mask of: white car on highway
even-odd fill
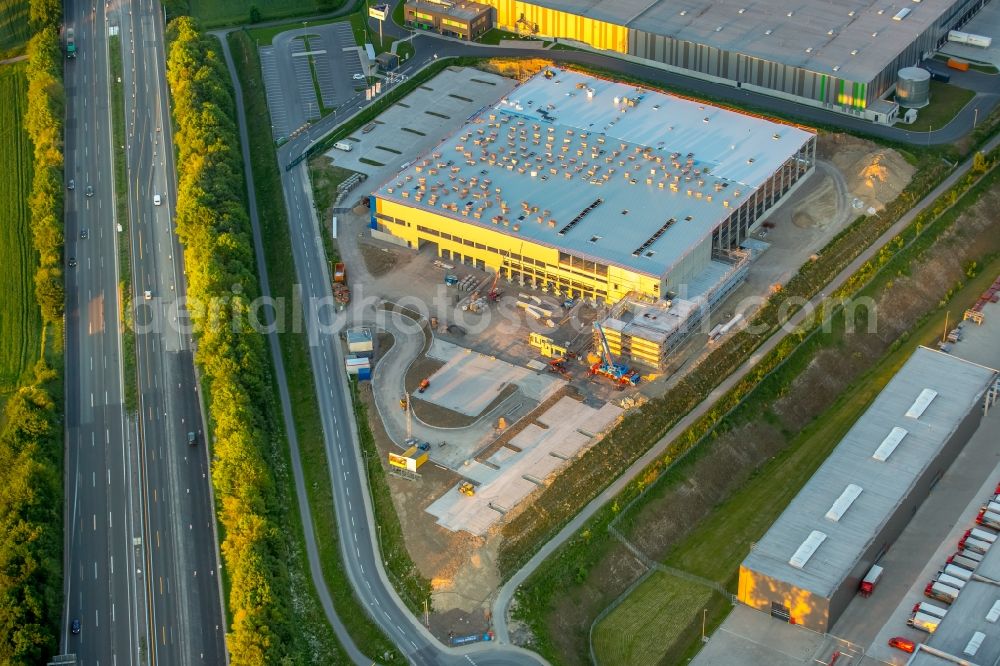
[[[161,205],[161,196],[158,194],[154,194],[153,199],[153,203],[156,207],[157,206]]]

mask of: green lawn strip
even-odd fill
[[[112,109],[112,129],[114,162],[115,208],[118,222],[122,230],[118,235],[119,286],[122,308],[120,315],[122,330],[123,396],[126,410],[134,413],[136,409],[138,393],[131,266],[130,255],[130,220],[128,206],[127,168],[125,150],[125,108],[122,58],[119,35],[109,37],[109,54]]]
[[[912,353],[917,346],[932,344],[939,334],[945,316],[943,307],[938,307],[924,315],[911,334],[904,334],[879,363],[844,390],[834,404],[793,439],[785,449],[755,473],[750,481],[724,501],[687,537],[671,550],[664,562],[669,565],[734,589],[739,565],[749,551],[750,544],[759,540]],[[734,422],[750,421],[765,411],[776,393],[786,391],[799,372],[791,371],[767,378],[728,419]],[[653,616],[660,611],[682,624],[696,618],[699,609],[693,607],[686,613],[678,606],[655,609],[642,594],[632,599],[634,592],[599,624],[604,625],[619,613]],[[953,223],[961,211],[950,211],[936,223],[936,233],[929,233],[907,249],[884,274],[893,275],[903,272]],[[950,303],[961,307],[968,304],[992,282],[1000,267],[1000,259],[996,259],[951,297]],[[822,343],[800,347],[793,356],[801,357],[796,367],[803,370],[818,349],[836,347],[843,335],[843,322],[838,321],[832,332],[817,334]],[[681,645],[661,644],[662,653],[650,663],[691,649],[691,637]],[[673,486],[683,479],[691,464],[686,460],[660,485]],[[877,279],[859,294],[871,296],[884,287],[886,278]],[[968,206],[976,199],[976,191],[970,191],[964,200]],[[980,192],[998,179],[993,177],[976,188]]]
[[[324,578],[339,616],[358,645],[365,653],[383,659],[386,654],[395,659],[402,657],[355,597],[341,562],[332,490],[305,333],[295,333],[291,321],[286,321],[285,332],[279,336],[299,443],[305,481]],[[251,147],[251,158],[272,294],[290,304],[297,280],[291,250],[291,244],[282,190],[273,146],[268,129],[270,123],[257,54],[250,39],[242,32],[234,32],[228,37],[243,88]]]
[[[403,62],[413,57],[415,50],[410,40],[403,41],[398,44],[395,51],[401,62]]]
[[[369,424],[366,405],[359,399],[357,381],[351,380],[352,397],[362,450],[365,458],[376,524],[379,528],[379,545],[387,573],[400,597],[414,614],[420,615],[431,602],[431,582],[419,572],[407,550],[401,525],[393,503],[386,473]]]
[[[917,120],[912,124],[905,127],[910,131],[921,132],[944,128],[975,95],[974,91],[966,89],[947,83],[931,80],[930,85],[930,104],[918,110]]]
[[[5,288],[0,301],[0,339],[4,340],[0,352],[0,400],[19,386],[34,382],[34,365],[42,357],[42,316],[35,297],[34,276],[39,264],[38,255],[32,243],[30,210],[28,205],[34,172],[33,146],[23,124],[27,107],[27,93],[26,62],[0,67],[0,95],[5,102],[0,117],[0,151],[5,165],[4,174],[0,179],[0,218],[4,223],[0,227],[0,254],[5,276]]]
[[[536,37],[525,37],[518,34],[502,30],[498,28],[493,28],[474,41],[488,45],[497,45],[504,40],[524,40],[537,41]]]
[[[593,647],[597,663],[609,666],[625,666],[663,663],[664,647],[678,643],[694,629],[700,638],[700,623],[702,611],[713,597],[724,599],[719,593],[706,586],[701,586],[657,570],[633,590],[627,599],[593,629]],[[694,628],[691,621],[692,616],[696,620]]]
[[[193,0],[188,0],[188,11],[181,11],[197,18],[205,29],[218,27],[244,24],[251,20],[252,9],[256,7],[257,13],[254,18],[260,21],[268,21],[333,12],[344,6],[346,0],[296,0],[292,3],[280,0]],[[170,12],[171,17],[178,12]]]

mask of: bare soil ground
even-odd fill
[[[845,133],[829,134],[823,133],[817,143],[817,157],[832,162],[843,175],[850,195],[863,203],[863,208],[873,207],[880,211],[889,202],[895,199],[912,178],[915,168],[897,151],[879,146],[869,141]]]
[[[963,278],[968,262],[1000,251],[1000,235],[994,212],[1000,204],[1000,191],[989,191],[927,252],[911,275],[900,275],[876,298],[876,329],[845,336],[841,347],[820,352],[786,392],[759,418],[721,435],[694,467],[688,479],[645,506],[630,522],[629,538],[654,559],[664,559],[673,544],[683,537],[762,463],[784,447],[788,439],[827,408],[839,394],[896,340]],[[643,571],[642,565],[618,543],[587,573],[585,581],[559,597],[548,615],[549,635],[556,645],[563,664],[588,664],[587,635],[592,621],[603,608],[625,590]]]
[[[359,245],[364,262],[368,271],[374,278],[389,273],[397,264],[400,260],[400,253],[394,252],[387,248],[380,247],[367,243],[360,243]]]

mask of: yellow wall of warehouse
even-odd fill
[[[487,270],[496,272],[511,253],[535,262],[535,271],[543,270],[537,263],[544,263],[544,271],[550,276],[560,276],[580,284],[599,298],[613,304],[632,291],[659,298],[660,282],[658,277],[640,274],[621,267],[607,266],[607,276],[572,271],[559,265],[559,250],[517,237],[514,233],[507,234],[470,223],[461,222],[434,212],[375,197],[375,212],[381,229],[408,243],[415,250],[425,241],[437,243],[439,256],[443,249],[483,261]],[[461,238],[458,242],[441,237],[442,232]],[[379,215],[393,218],[393,222],[378,219]],[[462,241],[468,241],[477,245],[467,245]]]
[[[497,9],[497,25],[505,30],[516,32],[526,30],[525,21],[532,26],[537,26],[537,35],[562,38],[580,41],[598,49],[627,53],[628,41],[628,31],[626,27],[609,23],[516,0],[487,0],[486,4],[490,4]],[[522,17],[524,22],[518,24]]]

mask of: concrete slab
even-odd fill
[[[459,470],[464,476],[478,484],[474,497],[463,496],[455,487],[430,505],[426,511],[437,517],[437,523],[452,531],[463,530],[482,537],[508,511],[514,508],[530,494],[583,450],[594,438],[576,431],[576,425],[585,421],[590,423],[596,434],[605,430],[621,415],[622,410],[612,404],[596,409],[565,396],[538,418],[550,427],[531,424],[511,440],[511,444],[523,450],[519,452],[502,448],[489,459],[498,469],[473,461]]]
[[[428,352],[428,356],[445,361],[445,365],[430,377],[430,387],[418,397],[423,400],[469,416],[478,416],[510,384],[515,384],[526,398],[540,402],[556,391],[561,384],[556,378],[514,365],[494,357],[484,355],[435,338]]]
[[[954,344],[951,353],[955,356],[990,368],[1000,369],[1000,344],[996,344],[1000,337],[1000,303],[987,303],[983,309],[984,323],[977,325],[971,321],[962,322],[962,340]]]
[[[776,621],[766,614],[741,605],[736,607],[724,623],[711,637],[705,646],[692,662],[692,666],[798,666],[813,662],[813,657],[822,651],[827,642],[825,636],[800,627]],[[829,664],[829,658],[821,660]]]

